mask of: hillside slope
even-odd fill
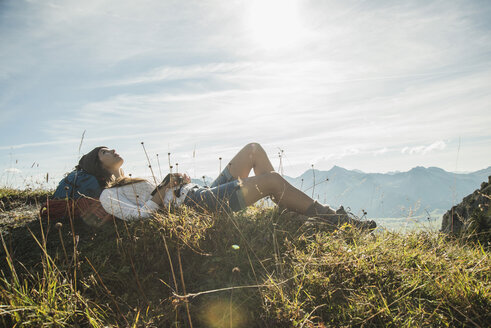
[[[32,221],[21,227],[6,227],[2,233],[0,293],[0,325],[8,327],[19,324],[25,327],[37,327],[42,324],[60,327],[166,327],[171,326],[218,327],[343,327],[485,326],[491,319],[490,259],[487,250],[479,246],[467,245],[438,234],[423,231],[406,235],[389,232],[361,233],[346,226],[334,231],[321,223],[306,221],[305,217],[289,213],[279,214],[276,209],[251,207],[247,210],[233,215],[212,216],[183,209],[176,212],[163,212],[148,220],[128,223],[117,220],[99,229],[88,227],[78,220],[55,223]]]

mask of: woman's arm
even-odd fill
[[[147,218],[151,216],[151,214],[160,208],[159,203],[155,202],[151,199],[145,202],[143,206],[139,206],[135,200],[128,199],[124,194],[118,192],[118,187],[106,189],[101,193],[100,199],[99,199],[105,211],[123,220],[135,220]]]
[[[164,201],[166,197],[167,193],[171,187],[176,187],[180,184],[187,184],[191,182],[190,177],[186,174],[178,173],[168,174],[168,181],[165,185],[164,183],[156,187],[156,191],[151,200],[155,203],[159,205],[160,207],[164,206]]]

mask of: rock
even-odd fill
[[[491,230],[491,208],[490,204],[491,196],[491,176],[488,177],[489,182],[483,182],[480,187],[471,194],[463,198],[461,203],[452,207],[452,208],[443,215],[442,226],[441,231],[445,233],[456,235],[467,235],[474,234],[480,238],[478,240],[490,242]]]

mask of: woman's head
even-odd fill
[[[98,150],[98,157],[101,163],[102,167],[110,172],[117,172],[123,163],[124,161],[120,156],[114,149],[109,150],[107,147],[103,147]]]
[[[116,153],[114,149],[110,150],[106,146],[101,146],[95,148],[91,151],[83,156],[76,167],[76,169],[82,169],[88,173],[95,176],[98,179],[101,186],[105,187],[112,179],[114,173],[119,172],[120,167],[123,163],[123,159]]]

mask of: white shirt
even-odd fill
[[[155,185],[147,181],[144,181],[122,186],[104,189],[99,199],[105,211],[119,218],[127,221],[148,218],[151,214],[159,209],[159,205],[151,200],[152,197],[151,192],[155,189]],[[196,186],[195,184],[187,184],[182,186],[180,197],[175,197],[174,192],[178,187],[167,190],[164,196],[164,205],[167,206],[171,203],[178,205],[182,204],[189,190]]]

